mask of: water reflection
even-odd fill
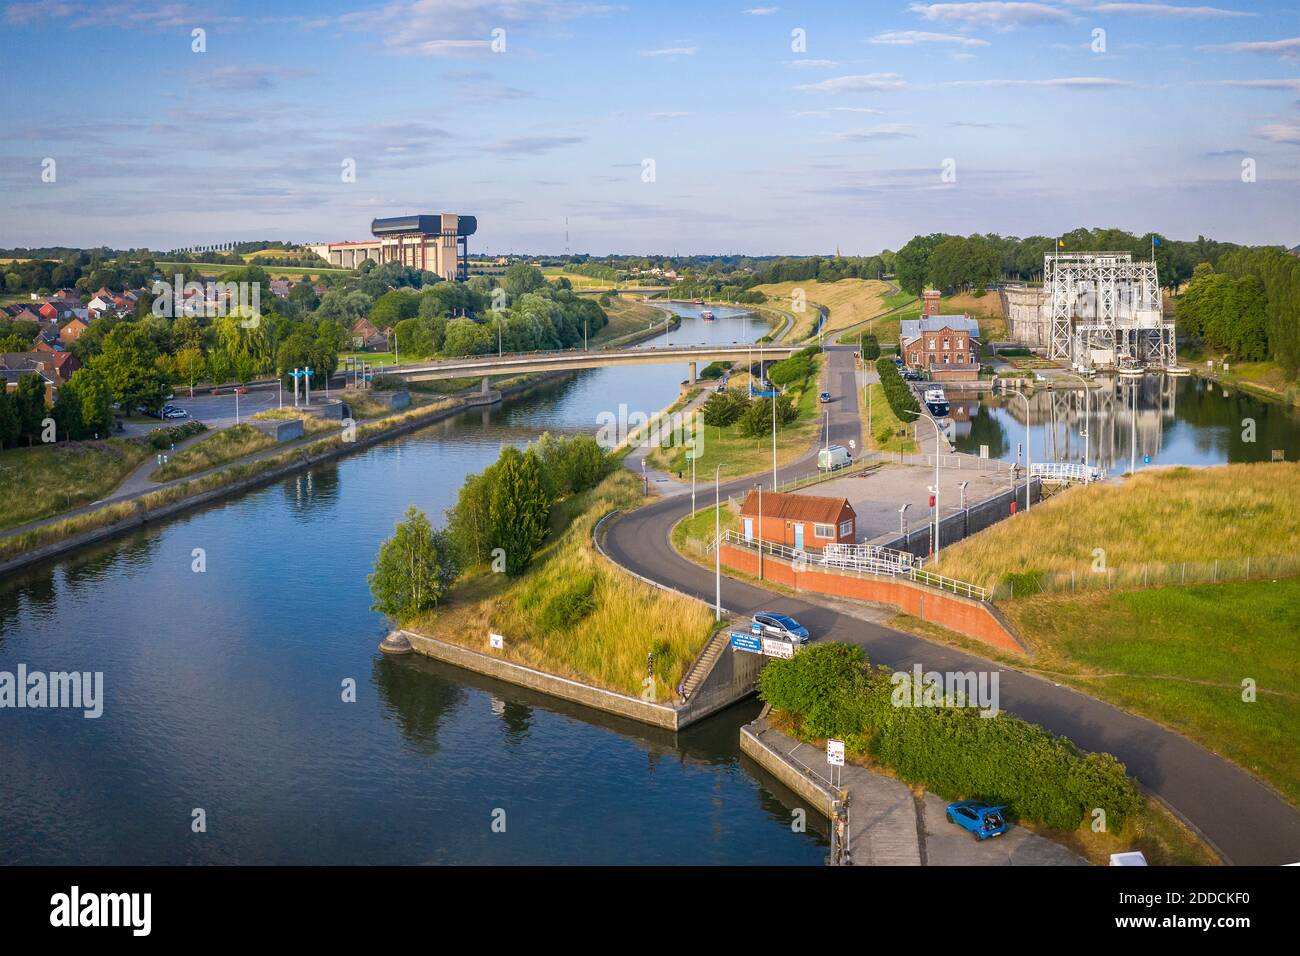
[[[1300,417],[1295,410],[1201,379],[1150,374],[1137,378],[1101,377],[1093,389],[1041,390],[1024,398],[1014,395],[949,391],[953,425],[950,437],[958,450],[979,455],[984,445],[990,458],[1025,462],[1026,399],[1028,404],[1029,451],[1034,461],[1087,462],[1112,474],[1151,465],[1206,465],[1269,460],[1279,451],[1290,461],[1300,456]],[[1253,421],[1254,441],[1247,439]]]

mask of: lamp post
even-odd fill
[[[1019,389],[1012,392],[1025,402],[1026,414],[1025,425],[1026,482],[1026,512],[1031,508],[1030,495],[1030,466],[1032,459],[1030,448],[1030,430],[1029,426],[1030,408],[1027,397]]]
[[[960,495],[960,510],[965,511],[965,497],[966,489],[971,482],[967,481],[958,482],[958,486]]]
[[[935,521],[933,558],[937,560],[939,556],[939,504],[940,464],[939,460],[940,438],[940,431],[936,421],[928,414],[919,411],[912,414],[929,421],[935,432],[935,447],[934,451],[935,469],[935,476],[933,493],[935,501]]]
[[[763,528],[762,493],[761,481],[758,485],[758,497],[759,519],[757,532],[758,546],[758,576],[761,581],[763,578],[763,553],[762,548],[763,538],[762,534]]]
[[[905,503],[899,508],[900,520],[900,533],[906,538],[907,533],[905,513],[910,506],[910,503]],[[905,546],[904,550],[906,550],[906,540],[905,542]]]
[[[776,437],[777,405],[778,395],[774,389],[770,399],[772,406],[772,441],[773,463],[773,472],[772,477],[774,494],[777,490],[777,441]]]
[[[939,488],[937,483],[933,486],[929,486],[928,490],[931,494],[934,513],[934,518],[932,536],[932,544],[931,551],[932,559],[937,560],[938,556],[939,538]]]
[[[1084,423],[1081,430],[1085,441],[1084,466],[1086,475],[1089,463],[1090,439],[1090,393],[1088,383],[1082,376],[1072,372],[1063,373],[1079,380],[1084,387],[1085,401]]]

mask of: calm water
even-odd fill
[[[0,709],[0,863],[822,863],[826,849],[821,833],[792,834],[786,794],[738,755],[737,728],[756,713],[756,704],[743,704],[683,734],[673,735],[564,704],[424,659],[386,659],[375,650],[386,628],[371,610],[365,578],[378,546],[410,503],[439,518],[467,475],[494,460],[502,443],[527,441],[543,430],[594,430],[597,414],[624,402],[649,412],[673,400],[685,366],[596,370],[501,408],[466,415],[0,583],[0,669],[104,671],[106,702],[100,719],[85,720],[78,711]],[[671,341],[745,340],[766,330],[759,322],[721,318],[713,324],[689,318]],[[207,833],[190,832],[193,809],[206,812]],[[341,702],[341,684],[355,679],[358,702]],[[206,573],[190,570],[196,547],[206,552]],[[489,829],[497,808],[505,811],[506,833]]]
[[[1026,397],[1029,404],[1029,439],[1032,461],[1083,462],[1086,451],[1089,463],[1112,473],[1161,465],[1206,465],[1269,460],[1277,449],[1291,462],[1300,458],[1300,414],[1295,409],[1262,401],[1244,392],[1193,377],[1175,378],[1152,374],[1130,382],[1113,377],[1099,379],[1101,387],[1089,390],[1086,400],[1083,389],[1042,392]],[[953,389],[948,392],[953,423],[949,438],[959,450],[979,455],[982,444],[988,446],[988,456],[1007,461],[1024,461],[1026,402],[1017,396],[987,393],[962,394]],[[1254,441],[1243,440],[1252,420],[1254,424]]]

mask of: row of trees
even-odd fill
[[[34,445],[52,437],[56,440],[78,440],[97,436],[108,437],[113,424],[113,397],[106,377],[95,368],[79,369],[59,390],[52,408],[46,403],[44,381],[36,374],[21,376],[15,390],[0,392],[0,449]],[[51,420],[55,424],[51,435],[46,423]]]
[[[893,360],[887,357],[877,358],[876,366],[886,398],[894,414],[900,421],[909,422],[915,419],[920,413],[920,407],[913,393],[901,376]]]
[[[1269,353],[1267,311],[1267,297],[1263,281],[1256,275],[1231,276],[1216,271],[1207,263],[1197,266],[1195,274],[1178,303],[1177,324],[1180,333],[1200,338],[1209,347],[1219,349],[1240,360],[1260,360],[1266,358]]]

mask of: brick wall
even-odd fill
[[[905,579],[871,576],[829,568],[812,567],[798,571],[788,561],[763,555],[763,578],[801,591],[887,604],[915,617],[936,623],[1001,650],[1023,654],[1024,648],[993,610],[985,603],[923,587]],[[722,563],[728,567],[754,576],[758,575],[758,556],[755,551],[732,544],[723,544],[721,554]]]

